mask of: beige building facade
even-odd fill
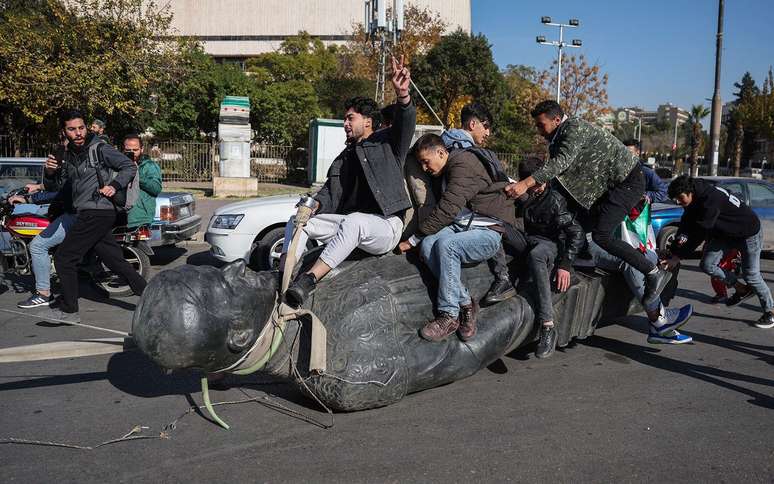
[[[362,0],[167,0],[174,16],[172,26],[174,35],[196,38],[202,43],[206,52],[214,57],[239,59],[277,50],[284,39],[301,31],[305,31],[327,43],[342,43],[348,40],[355,24],[364,22],[366,3]],[[406,4],[437,11],[447,23],[450,32],[459,28],[471,33],[471,0],[407,0]]]

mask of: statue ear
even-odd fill
[[[222,270],[224,277],[227,281],[231,281],[234,279],[243,277],[245,273],[246,267],[246,263],[244,259],[239,259],[225,266]]]

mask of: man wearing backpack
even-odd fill
[[[70,322],[79,322],[77,265],[92,247],[106,266],[112,271],[126,279],[135,294],[141,295],[147,283],[123,257],[123,253],[112,234],[117,214],[125,210],[132,200],[127,200],[126,189],[136,175],[137,167],[130,159],[94,135],[87,132],[84,116],[78,111],[66,111],[61,118],[61,126],[69,142],[62,161],[50,155],[45,163],[44,182],[45,190],[58,191],[69,179],[73,206],[77,214],[75,222],[55,254],[55,266],[61,282],[62,296],[49,309],[50,314],[40,315],[48,318]]]
[[[441,136],[448,150],[461,149],[469,150],[478,156],[486,165],[490,166],[493,173],[497,172],[496,181],[508,181],[509,179],[505,173],[501,162],[493,151],[484,148],[492,127],[492,117],[486,106],[474,102],[464,106],[461,111],[462,129],[450,129],[443,132]],[[515,227],[503,236],[503,242],[495,255],[487,261],[490,268],[495,278],[488,291],[484,296],[483,301],[486,305],[491,305],[505,300],[516,295],[516,290],[511,281],[504,246],[508,246],[510,254],[515,255],[525,252],[527,245],[526,240],[520,227]]]
[[[420,332],[422,337],[431,341],[441,341],[459,329],[459,338],[466,342],[476,334],[478,305],[461,282],[461,265],[490,259],[501,246],[502,237],[516,222],[513,202],[507,199],[504,189],[508,181],[497,181],[490,170],[477,155],[467,150],[448,151],[441,137],[430,132],[419,138],[414,147],[414,154],[425,172],[439,179],[445,188],[433,210],[419,225],[418,233],[411,237],[408,242],[411,246],[421,243],[420,250],[422,257],[438,280],[437,317],[426,324]]]

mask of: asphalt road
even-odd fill
[[[211,393],[217,402],[257,398],[253,402],[219,407],[219,414],[233,426],[226,432],[193,412],[178,420],[166,439],[134,440],[87,450],[30,445],[0,444],[0,472],[3,482],[401,482],[517,481],[530,482],[774,482],[774,330],[755,329],[750,323],[758,317],[757,300],[733,309],[708,304],[709,283],[692,261],[681,272],[681,287],[674,304],[695,303],[696,314],[684,329],[696,342],[688,346],[655,346],[645,343],[645,318],[634,316],[600,328],[594,336],[560,351],[550,360],[536,361],[528,349],[510,355],[469,379],[410,396],[391,407],[335,416],[335,427],[327,430],[312,422],[329,423],[332,419],[289,384],[265,384],[256,376],[231,381],[243,386]],[[17,438],[92,446],[124,435],[136,426],[147,426],[142,435],[155,436],[202,399],[196,374],[165,375],[135,351],[115,355],[30,363],[0,364],[0,439]],[[60,326],[0,313],[0,347],[104,336],[88,329]],[[103,301],[84,286],[83,321],[128,331],[135,299]],[[155,258],[157,264],[212,263],[204,245],[193,244]],[[13,308],[29,280],[23,280],[0,296],[0,308]],[[774,284],[774,261],[763,261],[764,278]]]

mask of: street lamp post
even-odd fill
[[[561,84],[562,76],[561,69],[563,49],[565,47],[571,47],[578,48],[582,46],[581,40],[577,39],[573,39],[570,43],[564,42],[563,35],[563,30],[565,27],[570,28],[577,28],[579,25],[579,19],[570,19],[568,24],[556,23],[552,22],[551,17],[543,16],[540,21],[545,25],[559,27],[560,31],[559,41],[547,41],[545,36],[536,36],[536,42],[542,45],[546,45],[553,46],[558,48],[557,67],[557,90],[556,99],[559,103],[561,96]]]
[[[721,58],[723,34],[723,24],[724,0],[719,0],[718,19],[716,41],[716,49],[714,91],[712,101],[711,122],[710,129],[711,151],[711,159],[710,174],[714,176],[717,175],[719,152],[720,129],[722,113],[722,105],[720,93]]]

